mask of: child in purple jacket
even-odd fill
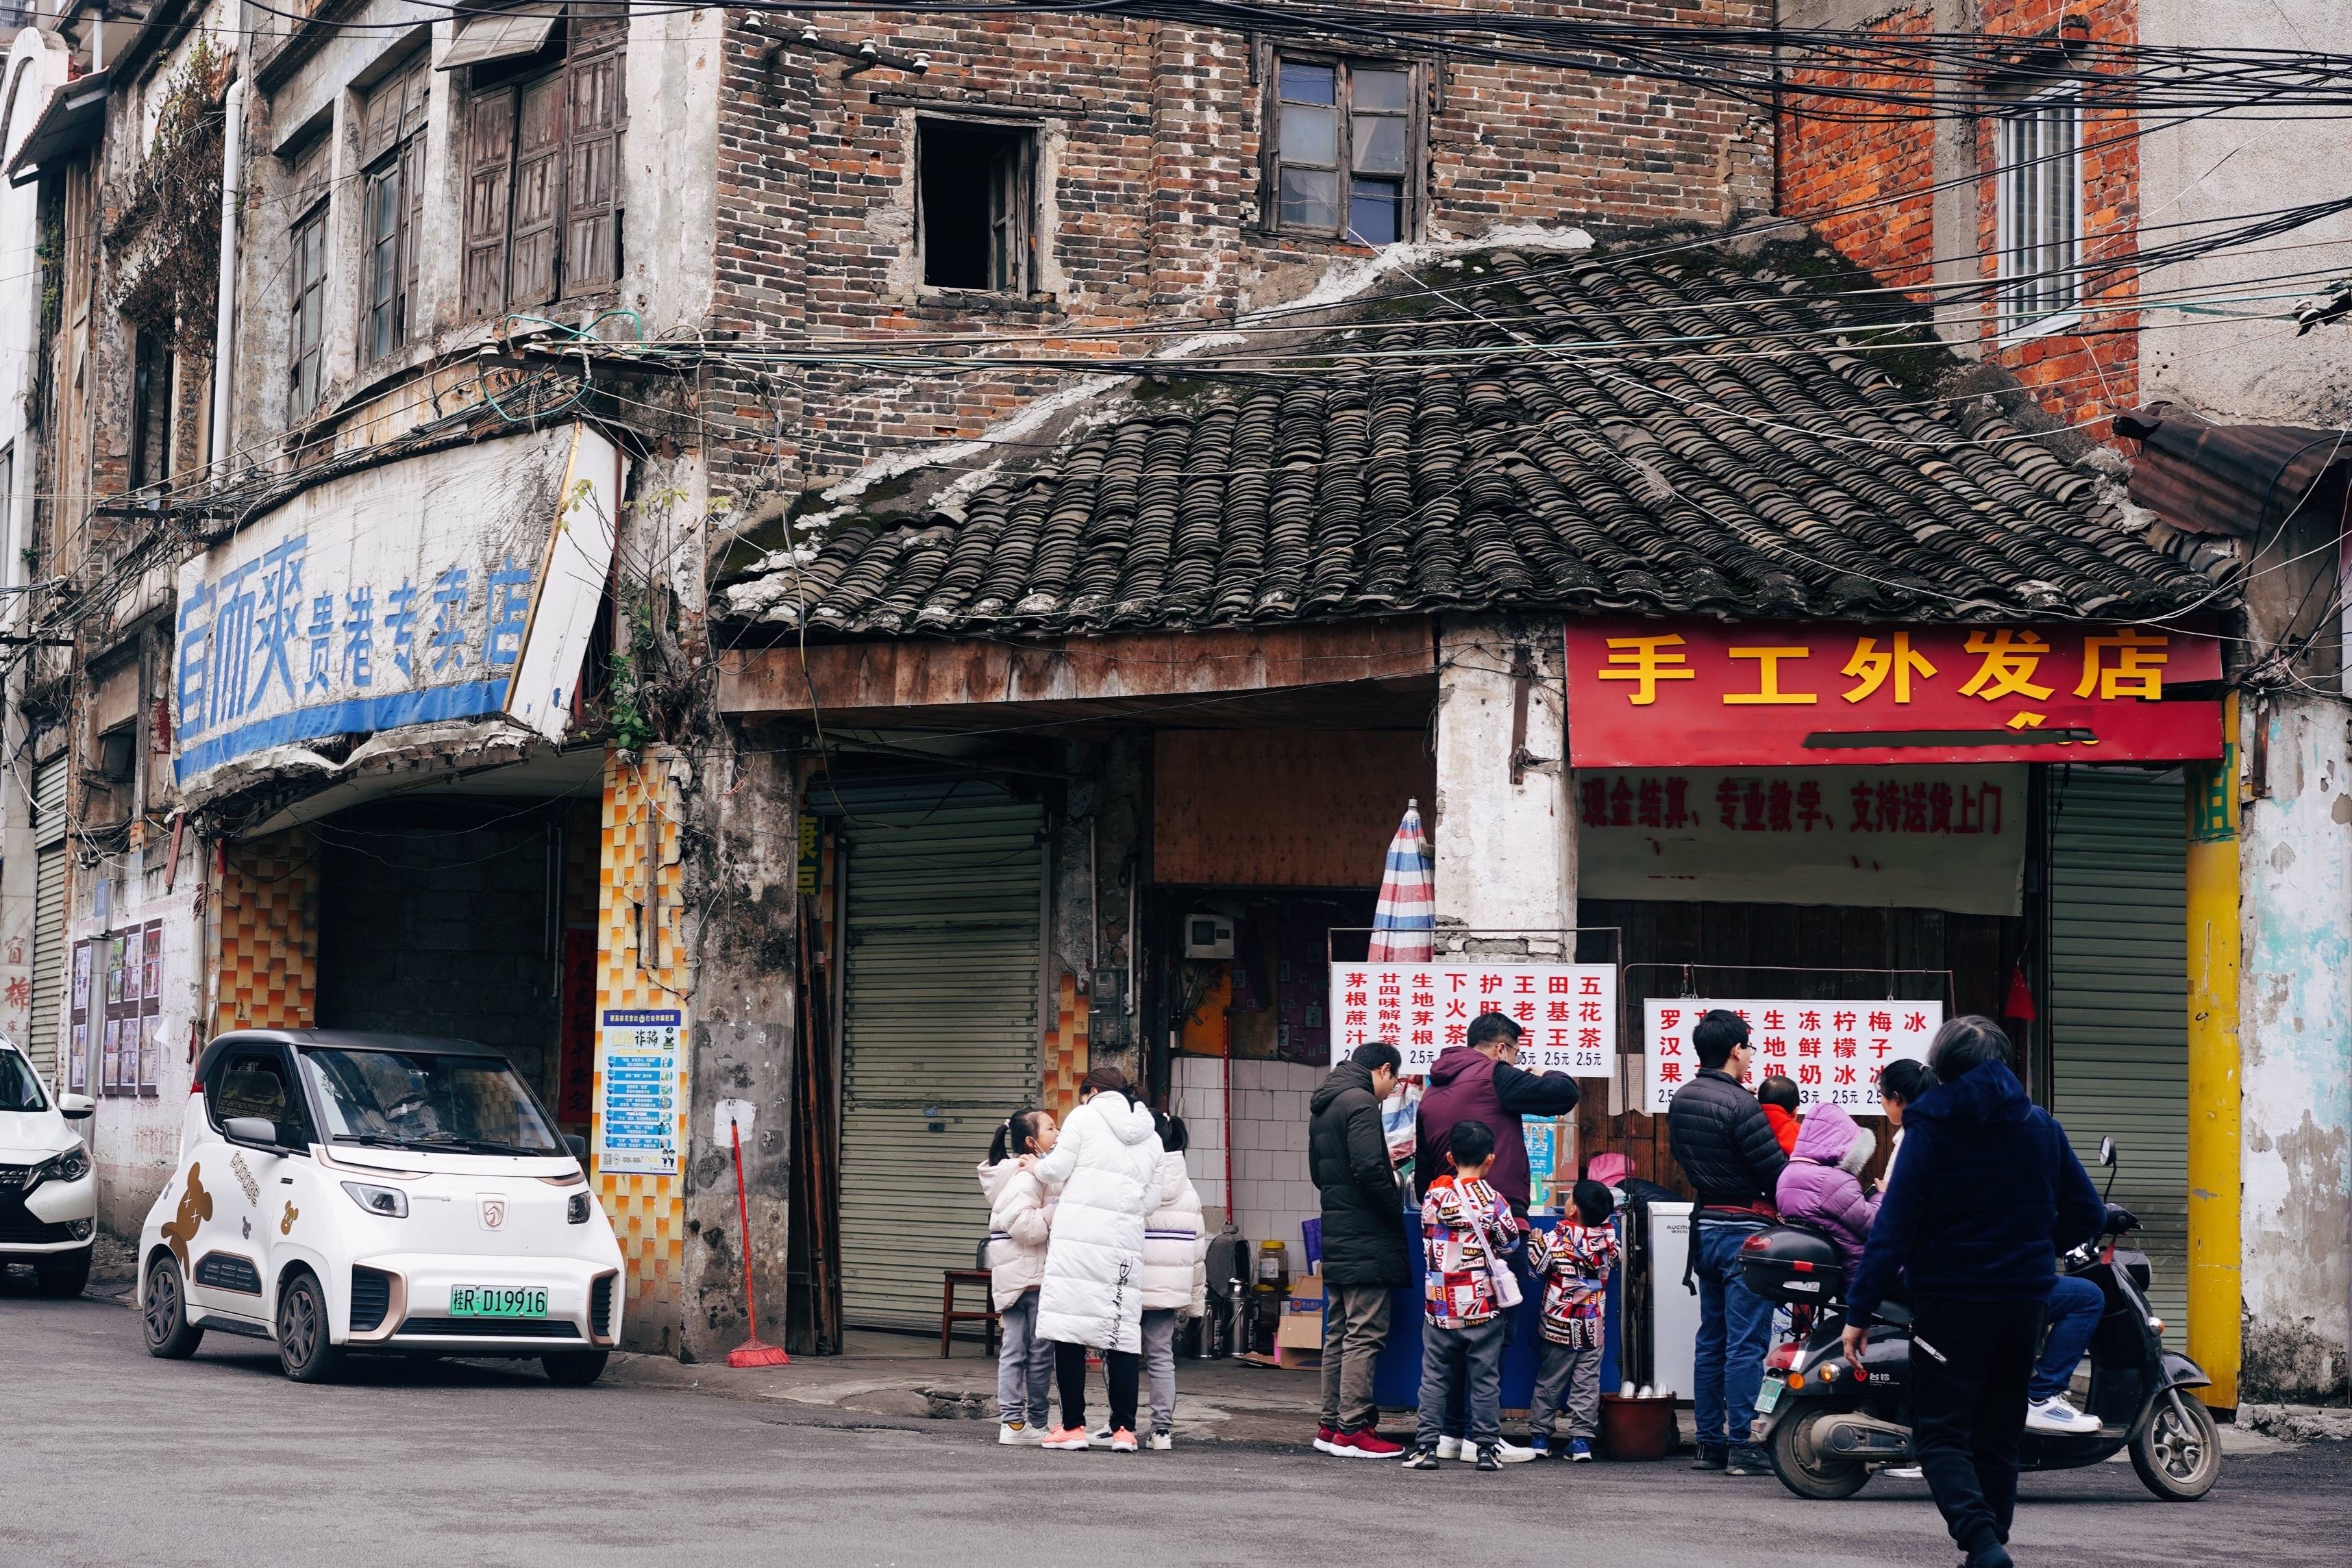
[[[1816,1108],[1803,1123],[1789,1163],[1779,1178],[1776,1198],[1782,1219],[1808,1222],[1826,1229],[1835,1239],[1849,1273],[1859,1265],[1879,1200],[1864,1193],[1859,1176],[1875,1151],[1875,1135],[1857,1124],[1843,1107],[1826,1103]]]

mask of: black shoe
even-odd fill
[[[1434,1447],[1421,1447],[1414,1449],[1402,1462],[1402,1469],[1420,1470],[1434,1470],[1443,1467]]]
[[[1476,1469],[1480,1471],[1499,1471],[1503,1466],[1497,1448],[1492,1445],[1482,1446],[1477,1451]]]
[[[1761,1448],[1751,1444],[1742,1444],[1730,1448],[1724,1469],[1727,1475],[1736,1477],[1767,1476],[1773,1473],[1769,1458]]]
[[[1727,1445],[1701,1442],[1696,1445],[1696,1456],[1690,1468],[1695,1470],[1706,1471],[1726,1469],[1727,1461]]]
[[[1969,1554],[1962,1568],[2015,1568],[2013,1560],[2003,1545],[1996,1543],[1983,1547]]]

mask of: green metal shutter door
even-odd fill
[[[2137,1242],[2149,1256],[2156,1274],[2150,1299],[2175,1344],[2185,1343],[2187,1251],[2187,1003],[2184,800],[2181,779],[2076,769],[2054,779],[2060,796],[2053,842],[2053,1109],[2095,1181],[2105,1183],[2095,1162],[2101,1137],[2112,1134],[2121,1153],[2112,1197],[2144,1222]]]
[[[67,1086],[70,1075],[57,1070],[59,1021],[66,974],[66,892],[68,860],[66,813],[67,759],[62,757],[37,767],[34,773],[33,827],[37,856],[33,952],[32,992],[26,1048],[30,1060],[60,1092]]]
[[[820,785],[809,801],[819,811],[847,810],[839,827],[848,841],[840,1241],[845,1322],[856,1326],[937,1330],[943,1269],[970,1268],[986,1230],[987,1206],[975,1175],[996,1124],[1034,1097],[1037,1088],[1042,811],[987,780],[968,779],[833,792]]]

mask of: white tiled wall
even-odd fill
[[[1323,1070],[1280,1061],[1238,1060],[1232,1061],[1232,1122],[1224,1120],[1224,1073],[1228,1064],[1218,1059],[1178,1056],[1173,1062],[1172,1099],[1191,1139],[1187,1163],[1205,1207],[1225,1208],[1226,1149],[1230,1142],[1234,1191],[1231,1204],[1235,1226],[1253,1243],[1276,1239],[1287,1244],[1294,1274],[1306,1267],[1300,1223],[1319,1215],[1319,1197],[1307,1174],[1308,1100],[1328,1074]]]

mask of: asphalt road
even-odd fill
[[[193,1362],[156,1363],[141,1353],[133,1316],[116,1302],[45,1301],[0,1286],[0,1565],[333,1564],[340,1568],[468,1568],[475,1564],[647,1568],[658,1563],[1017,1568],[1043,1565],[1609,1564],[1611,1568],[1952,1564],[1924,1487],[1880,1479],[1854,1501],[1807,1505],[1772,1481],[1693,1475],[1680,1465],[1522,1466],[1485,1477],[1462,1465],[1429,1476],[1294,1450],[1204,1443],[1168,1455],[1055,1454],[993,1447],[993,1426],[977,1422],[885,1424],[681,1390],[550,1387],[532,1372],[475,1364],[367,1364],[346,1385],[306,1388],[285,1382],[261,1343],[213,1336]],[[2024,1565],[2296,1564],[2337,1561],[2352,1531],[2352,1449],[2330,1446],[2232,1458],[2216,1492],[2196,1506],[2158,1503],[2125,1465],[2027,1479],[2014,1548]]]

